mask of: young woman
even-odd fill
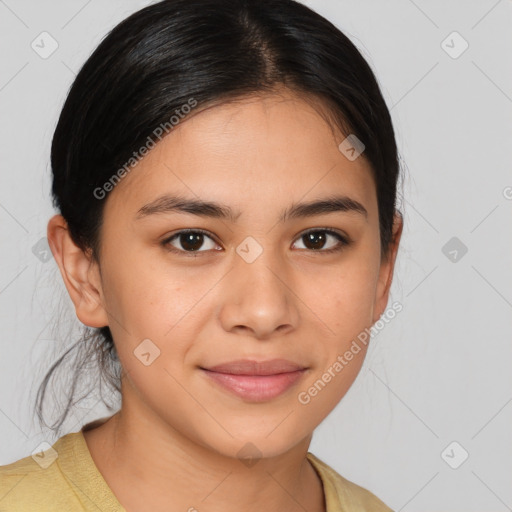
[[[386,310],[403,221],[395,206],[399,164],[390,115],[371,69],[353,44],[326,19],[293,0],[165,0],[138,11],[114,28],[85,63],[69,92],[52,141],[53,198],[59,212],[48,223],[48,241],[80,321],[95,331],[80,342],[95,349],[104,376],[119,375],[120,411],[61,437],[52,447],[0,468],[0,509],[8,511],[262,511],[390,511],[373,493],[347,480],[307,450],[314,430],[345,395],[361,368],[368,343],[366,332]]]

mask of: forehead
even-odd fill
[[[337,192],[346,194],[363,203],[369,211],[376,205],[375,188],[369,164],[363,156],[351,161],[337,148],[346,136],[330,125],[315,105],[290,92],[283,91],[277,94],[254,95],[206,108],[183,118],[121,181],[110,194],[107,204],[126,215],[133,215],[142,204],[167,191],[238,206],[241,211],[252,206],[275,204],[281,206],[290,202],[309,199]]]

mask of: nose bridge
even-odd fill
[[[284,267],[280,260],[279,253],[275,248],[270,245],[270,241],[257,240],[252,237],[247,237],[244,241],[240,243],[236,249],[235,268],[235,278],[237,282],[246,282],[247,292],[254,300],[263,300],[268,303],[280,301],[287,298],[287,294],[284,285],[282,281],[284,276],[280,278],[279,274],[284,272]]]
[[[270,247],[264,247],[263,242],[249,236],[237,246],[229,281],[229,291],[222,306],[221,319],[226,330],[243,327],[248,328],[259,336],[265,336],[282,326],[295,325],[297,318],[293,296],[287,284],[287,279],[284,265],[279,256],[279,252]]]

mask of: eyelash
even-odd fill
[[[179,231],[162,241],[161,244],[164,248],[170,252],[187,256],[197,257],[201,253],[207,253],[210,251],[186,251],[179,249],[177,249],[169,243],[183,234],[192,233],[199,233],[207,236],[213,240],[216,244],[214,237],[207,231],[199,228],[191,228]],[[298,240],[302,237],[310,233],[318,233],[318,232],[330,234],[337,238],[340,243],[334,247],[329,249],[320,249],[316,250],[312,249],[303,249],[312,252],[324,254],[329,254],[341,251],[342,250],[351,243],[351,240],[347,237],[329,228],[315,228],[306,231],[300,234],[297,239]]]

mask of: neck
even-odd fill
[[[207,446],[202,446],[161,420],[142,414],[127,401],[120,411],[100,426],[83,432],[94,462],[117,498],[127,511],[151,510],[156,512],[185,510],[191,512],[207,508],[211,512],[219,512],[263,510],[267,512],[292,511],[325,512],[325,505],[322,485],[318,475],[306,457],[311,440],[311,435],[286,452],[274,457],[246,460],[224,455]]]

